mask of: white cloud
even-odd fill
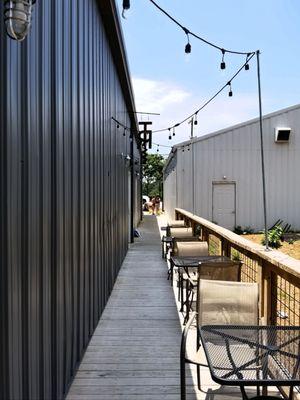
[[[211,95],[205,95],[201,93],[192,93],[176,84],[172,83],[140,78],[133,78],[133,85],[135,94],[136,108],[141,111],[148,112],[157,112],[161,114],[160,116],[150,116],[153,123],[153,130],[165,128],[181,121],[198,109],[207,99]],[[236,93],[232,98],[228,98],[226,90],[208,105],[205,109],[198,114],[198,125],[194,126],[194,136],[198,136],[224,128],[247,120],[258,116],[258,105],[257,94],[246,94]],[[169,145],[174,145],[174,144],[188,139],[190,135],[190,125],[186,122],[176,129],[176,137],[170,141],[168,139],[168,132],[156,133],[153,134],[153,142]],[[168,153],[168,149],[165,149],[164,153]],[[143,119],[148,119],[144,115]]]
[[[188,92],[182,89],[171,83],[152,80],[139,78],[133,78],[133,85],[135,94],[135,98],[137,110],[148,112],[154,112],[163,113],[166,109],[171,109],[172,105],[177,104],[182,104],[183,101],[191,95]]]

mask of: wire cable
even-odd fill
[[[251,54],[255,54],[255,51],[247,51],[249,52],[241,51],[237,51],[224,48],[217,45],[207,40],[191,31],[185,27],[161,7],[153,0],[149,0],[152,4],[164,14],[177,25],[182,29],[187,36],[190,35],[196,38],[210,46],[219,50],[224,54],[224,53],[228,53],[241,55],[245,55],[250,56]]]
[[[231,83],[238,75],[244,68],[247,63],[254,57],[255,53],[253,54],[251,54],[251,55],[247,60],[237,71],[230,79],[226,84],[225,84],[208,100],[197,110],[193,113],[184,119],[180,122],[166,128],[161,129],[152,131],[152,133],[156,133],[161,132],[168,131],[173,128],[177,127],[188,120],[189,119],[198,114],[198,112],[205,108],[209,103],[213,100],[228,86],[230,86]]]

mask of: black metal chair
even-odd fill
[[[257,283],[245,283],[229,281],[209,280],[199,279],[197,289],[197,308],[192,314],[183,331],[180,352],[180,369],[181,391],[181,400],[186,400],[186,373],[185,369],[186,363],[197,365],[197,380],[199,390],[201,389],[200,374],[200,366],[208,366],[201,361],[201,350],[200,339],[198,333],[198,327],[205,324],[228,325],[258,325],[259,317],[258,308],[259,292]],[[188,334],[191,326],[194,320],[196,320],[197,334],[195,350],[193,355],[188,355],[186,347]],[[223,270],[220,276],[224,275]]]

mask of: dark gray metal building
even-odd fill
[[[129,131],[123,132],[110,117],[115,118],[136,132],[137,126],[133,112],[134,103],[120,25],[114,0],[36,0],[31,28],[27,38],[21,43],[11,40],[6,34],[3,19],[3,0],[0,4],[0,267],[0,399],[59,399],[63,398],[108,298],[125,255],[133,228],[138,222],[140,215],[139,184],[140,154],[137,137],[130,138]]]

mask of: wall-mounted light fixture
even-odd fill
[[[4,5],[4,19],[8,36],[13,39],[19,41],[23,41],[27,35],[31,24],[31,20],[33,4],[37,1],[35,0],[5,0]]]

